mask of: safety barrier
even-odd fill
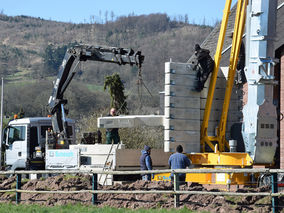
[[[97,195],[100,194],[170,194],[174,195],[174,206],[178,208],[180,201],[179,196],[183,194],[207,195],[234,196],[267,196],[271,197],[272,201],[271,203],[273,212],[277,212],[278,202],[278,197],[284,196],[284,192],[278,192],[277,174],[283,173],[284,175],[284,170],[276,169],[207,169],[178,169],[174,170],[163,170],[141,171],[104,171],[82,170],[55,170],[21,171],[20,170],[14,171],[1,171],[0,175],[16,175],[16,189],[0,190],[0,193],[7,192],[16,192],[16,203],[19,204],[21,199],[21,193],[31,193],[44,194],[48,193],[59,194],[65,194],[92,193],[92,203],[95,204],[97,203]],[[180,173],[225,173],[229,174],[234,173],[249,173],[251,174],[256,173],[270,175],[271,181],[271,192],[248,192],[244,193],[240,192],[231,192],[227,191],[219,192],[197,191],[183,191],[179,190],[179,181],[177,181],[177,175]],[[174,177],[173,183],[174,185],[173,190],[153,190],[149,191],[143,190],[131,191],[123,190],[98,190],[98,174],[119,175],[126,175],[149,174],[158,174],[161,173],[172,173]],[[21,190],[21,180],[23,175],[32,174],[87,174],[92,176],[92,190],[68,191],[49,191],[27,190]]]

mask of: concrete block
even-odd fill
[[[193,86],[187,86],[169,85],[165,85],[165,95],[168,96],[185,97],[191,97],[195,98],[200,97],[200,94],[202,93],[193,91],[192,92]]]
[[[200,144],[194,144],[194,145],[186,143],[187,142],[175,142],[165,141],[164,151],[167,152],[174,153],[176,149],[177,146],[180,145],[183,147],[183,152],[186,153],[199,153],[200,151]]]
[[[242,112],[238,111],[229,111],[228,114],[227,121],[233,122],[237,122],[241,120],[242,116]],[[210,121],[220,121],[221,117],[222,111],[218,110],[212,110],[210,114],[209,122]],[[201,113],[200,117],[202,121],[204,117],[204,110],[200,110],[200,115]]]
[[[107,154],[102,155],[96,154],[98,155],[81,155],[80,158],[81,164],[84,165],[88,166],[92,168],[103,168],[105,164],[106,160],[108,160],[107,163],[107,165],[111,165],[111,161],[113,160],[114,156],[115,155],[110,155],[108,159],[107,158]]]
[[[77,144],[75,145],[70,145],[69,148],[72,149],[78,149],[80,150],[80,154],[85,155],[103,154],[101,155],[107,154],[110,152],[111,148],[111,144]],[[116,149],[124,149],[125,147],[125,145],[123,144],[114,144],[111,153],[114,154]]]
[[[165,73],[179,74],[184,75],[189,75],[187,74],[195,75],[196,71],[193,70],[193,68],[192,64],[184,63],[167,62],[165,64]]]
[[[231,100],[230,103],[229,110],[235,110],[240,111],[242,107],[242,103],[241,100]],[[214,99],[212,103],[211,109],[214,110],[219,109],[217,110],[222,110],[223,106],[224,100],[218,100]],[[205,109],[207,99],[202,98],[201,100],[200,98],[200,107],[201,109]]]
[[[209,122],[208,125],[208,135],[210,131],[210,135],[216,135],[216,129],[219,124],[219,122]],[[232,125],[237,122],[227,122],[226,128],[226,132],[228,132],[229,134]]]
[[[215,88],[221,88],[225,89],[226,88],[226,84],[227,82],[226,78],[225,78],[221,76],[220,76],[218,77],[217,78]],[[204,85],[205,88],[209,88],[211,76],[211,74],[210,74],[207,80]]]
[[[188,109],[184,108],[184,109],[177,108],[173,108],[165,107],[165,118],[183,119],[188,119],[199,120],[200,118],[200,109]]]
[[[189,131],[191,130],[185,131],[167,130],[165,130],[164,133],[164,139],[165,141],[178,142],[183,142],[188,141],[194,143],[200,143],[200,131]]]
[[[166,73],[165,76],[165,84],[167,85],[171,85],[188,86],[194,86],[196,81],[196,76],[194,75],[180,75],[176,74]]]
[[[165,117],[164,122],[165,131],[166,130],[185,130],[200,131],[200,120],[190,120],[172,119],[166,119]]]
[[[101,128],[126,128],[144,126],[163,126],[163,122],[164,116],[162,115],[133,115],[131,116],[124,116],[106,117],[102,117],[98,118],[98,127]]]
[[[165,96],[165,107],[180,108],[187,108],[196,109],[200,109],[200,97],[183,97],[169,96]]]
[[[214,94],[214,99],[223,100],[225,96],[225,89],[216,88]],[[233,100],[237,99],[237,100],[241,99],[242,95],[242,93],[241,92],[237,93],[233,91],[231,96],[231,100]],[[206,99],[208,94],[208,90],[209,89],[205,88],[200,92],[200,97]]]

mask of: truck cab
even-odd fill
[[[8,125],[4,130],[3,145],[6,149],[5,154],[5,163],[8,168],[12,170],[23,169],[44,169],[45,165],[44,154],[45,156],[46,130],[52,130],[52,122],[50,117],[35,117],[31,118],[14,119],[10,121]],[[67,119],[68,125],[68,130],[70,134],[71,143],[75,144],[75,124],[74,120]],[[43,155],[35,155],[36,151]]]

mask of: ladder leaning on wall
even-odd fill
[[[115,144],[112,141],[112,143],[107,156],[103,167],[102,171],[110,171],[113,165],[114,155],[113,158],[109,161],[110,156],[112,155],[112,151],[115,146],[116,148],[114,149],[118,149],[120,147],[121,143]],[[103,187],[105,185],[108,178],[109,174],[104,174],[106,175],[101,174],[98,182],[100,183],[102,179],[103,175],[104,176],[103,185],[102,183]]]

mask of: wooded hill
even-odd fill
[[[133,15],[118,18],[114,21],[108,21],[103,24],[93,23],[81,24],[65,23],[24,16],[13,17],[0,14],[0,76],[4,77],[5,83],[5,94],[4,109],[6,114],[18,112],[22,107],[27,116],[35,116],[46,115],[46,107],[52,88],[52,81],[54,80],[65,53],[67,47],[77,44],[83,44],[124,47],[142,51],[145,56],[142,73],[144,81],[154,97],[150,96],[144,87],[144,96],[141,101],[151,110],[159,104],[158,92],[164,90],[164,63],[171,60],[177,62],[186,62],[193,52],[194,45],[203,41],[211,31],[213,27],[189,24],[187,20],[183,21],[172,20],[165,14],[154,14],[137,16]],[[87,114],[95,110],[108,107],[110,99],[107,93],[103,91],[104,77],[118,71],[125,85],[129,110],[138,108],[140,99],[137,95],[137,68],[128,66],[120,66],[113,64],[94,62],[85,62],[81,64],[80,70],[65,94],[69,100],[70,117],[78,118],[81,114]]]

